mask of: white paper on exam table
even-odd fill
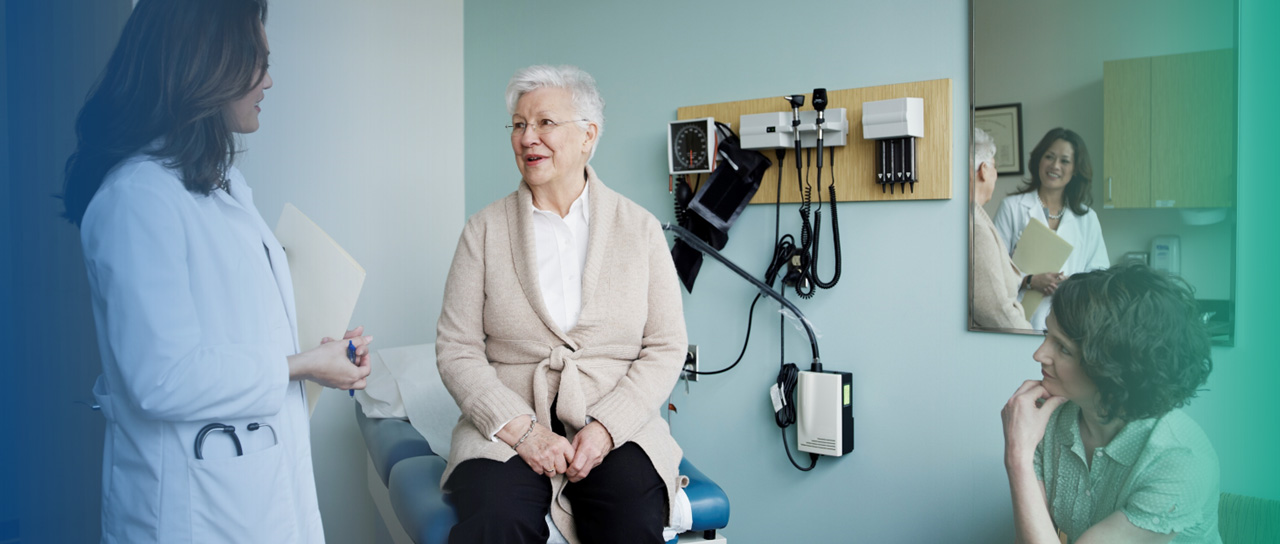
[[[410,423],[430,444],[432,451],[444,458],[448,458],[453,430],[462,414],[442,382],[436,366],[435,344],[429,343],[375,350],[374,373],[385,370],[386,374],[378,376],[368,391],[356,393],[358,398],[364,404],[366,395],[381,402],[370,407],[386,411],[392,416],[399,416],[396,403],[403,407],[403,413]],[[393,379],[398,398],[386,386],[387,376]],[[379,416],[366,407],[365,416],[372,417]]]
[[[298,331],[299,347],[304,350],[315,347],[323,337],[342,338],[349,324],[366,275],[365,270],[340,246],[317,225],[290,203],[286,202],[275,231],[275,236],[285,250],[293,282]],[[314,411],[323,387],[313,381],[304,381],[310,413]]]

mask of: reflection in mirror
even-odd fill
[[[1182,277],[1193,287],[1215,343],[1229,344],[1233,341],[1236,130],[1236,2],[1232,0],[1127,0],[1123,2],[1096,0],[1029,2],[1022,0],[972,0],[972,95],[975,133],[971,150],[970,329],[1030,333],[1043,330],[1051,296],[1058,283],[1071,274],[1134,260]]]

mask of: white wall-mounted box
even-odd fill
[[[791,112],[783,112],[743,115],[739,119],[740,128],[739,133],[741,144],[744,149],[761,149],[794,148]],[[823,128],[824,148],[845,146],[848,131],[847,112],[846,108],[832,108],[825,110]],[[817,112],[813,110],[800,111],[800,123],[801,144],[803,148],[813,148],[817,146]]]
[[[863,103],[863,138],[873,140],[906,137],[924,137],[924,129],[923,98],[907,97],[895,99],[867,102]]]

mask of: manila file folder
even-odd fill
[[[1035,218],[1031,218],[1024,230],[1014,251],[1012,258],[1013,263],[1022,273],[1031,275],[1043,273],[1060,271],[1073,250],[1073,246],[1049,228],[1046,224]],[[1023,295],[1022,303],[1026,317],[1029,321],[1044,297],[1039,291],[1029,290]]]
[[[366,274],[365,270],[340,246],[318,226],[292,204],[286,203],[275,231],[276,238],[284,248],[290,269],[294,289],[299,347],[305,350],[316,346],[323,337],[342,338],[351,320]],[[311,381],[304,381],[310,413],[314,411],[323,386]]]

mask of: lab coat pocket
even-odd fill
[[[108,392],[104,377],[100,375],[96,380],[92,390],[95,402],[106,421],[106,431],[104,435],[104,476],[103,480],[104,498],[109,500],[102,500],[104,538],[110,539],[107,535],[113,535],[117,530],[116,526],[121,518],[117,515],[116,510],[120,502],[113,499],[112,493],[117,491],[115,487],[115,475],[117,470],[115,463],[115,426],[117,425],[112,395]]]
[[[189,477],[192,511],[192,541],[237,543],[250,542],[291,543],[297,541],[298,537],[292,488],[288,483],[288,471],[283,461],[282,445],[276,444],[268,448],[240,456],[209,459],[188,459]]]
[[[108,391],[104,382],[104,378],[100,375],[96,380],[92,389],[92,394],[95,400],[95,403],[109,424],[115,424],[114,412],[114,408],[112,404],[112,396]]]

